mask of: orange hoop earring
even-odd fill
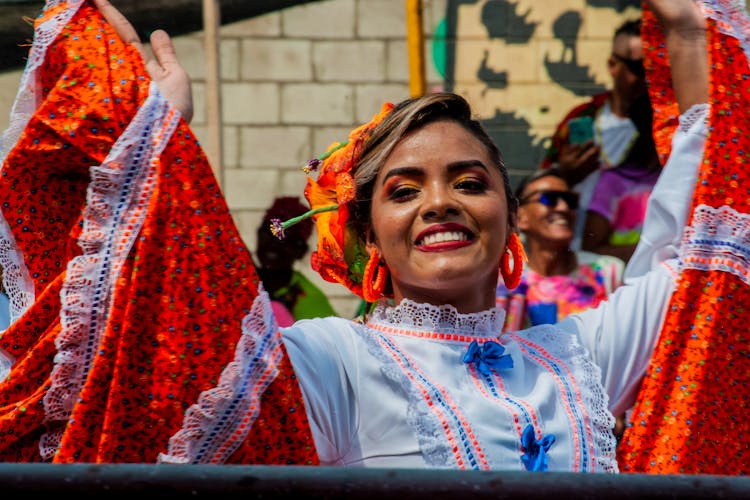
[[[363,274],[362,287],[363,298],[368,302],[376,302],[382,296],[386,286],[386,279],[388,274],[388,270],[386,266],[380,264],[380,257],[376,249],[373,248],[371,252]]]
[[[501,261],[500,271],[504,281],[506,288],[510,290],[516,288],[520,283],[523,270],[523,264],[527,259],[524,247],[517,233],[512,233],[509,239],[506,250]],[[513,268],[511,272],[510,266],[511,256],[513,261]]]

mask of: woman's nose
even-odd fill
[[[422,211],[423,218],[438,218],[457,214],[459,210],[459,206],[454,197],[451,189],[447,186],[438,185],[425,188]]]

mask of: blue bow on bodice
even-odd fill
[[[522,446],[525,453],[521,457],[523,463],[527,471],[548,471],[548,459],[547,452],[555,441],[555,435],[549,435],[543,436],[541,440],[536,439],[534,427],[530,424],[524,430],[522,436]]]
[[[466,353],[463,359],[463,363],[475,363],[477,370],[484,375],[489,375],[492,368],[497,370],[511,368],[513,367],[513,360],[509,354],[504,354],[505,348],[499,343],[492,341],[486,341],[481,347],[475,339],[470,344]]]

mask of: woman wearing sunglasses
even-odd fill
[[[534,325],[555,323],[569,315],[597,305],[622,283],[624,262],[616,257],[581,251],[577,252],[571,248],[579,203],[579,194],[571,190],[563,175],[556,167],[533,172],[521,181],[514,192],[519,201],[517,225],[523,237],[528,260],[519,285],[510,291],[501,279],[497,288],[497,303],[507,311],[505,326],[505,331],[514,331]]]

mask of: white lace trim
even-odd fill
[[[38,72],[45,59],[47,49],[74,15],[82,4],[84,0],[67,0],[69,6],[35,27],[34,38],[9,118],[9,125],[0,138],[0,165],[4,165],[6,157],[15,146],[29,121],[39,106],[42,92],[38,79]],[[35,299],[34,285],[21,253],[5,218],[0,213],[0,265],[3,270],[3,284],[8,295],[10,324],[14,323],[33,303]],[[62,0],[48,0],[44,12],[66,1]]]
[[[197,402],[190,407],[186,413],[182,428],[170,438],[168,452],[158,456],[158,463],[196,464],[200,463],[221,464],[241,445],[256,420],[261,408],[260,397],[278,374],[278,365],[283,355],[281,337],[267,292],[260,285],[258,297],[254,300],[250,313],[242,320],[242,335],[237,344],[234,358],[223,371],[217,386],[200,394]]]
[[[529,341],[541,347],[554,358],[562,360],[570,369],[573,374],[573,379],[577,385],[575,395],[580,397],[584,408],[589,411],[585,416],[575,404],[569,410],[573,419],[572,426],[579,422],[583,423],[585,429],[590,430],[593,445],[592,460],[583,471],[613,473],[618,471],[616,456],[616,441],[612,432],[615,422],[614,418],[608,408],[609,398],[601,383],[601,368],[592,361],[588,352],[578,341],[577,337],[562,332],[555,325],[538,325],[519,334],[511,334],[512,338],[521,344],[525,350]],[[570,338],[569,342],[561,342],[561,335]],[[583,439],[581,448],[587,447],[588,441]],[[571,428],[571,433],[581,435],[575,428]],[[571,464],[569,470],[576,470],[575,465],[583,464]],[[573,460],[583,460],[580,456]],[[582,449],[579,453],[587,451]]]
[[[695,123],[702,120],[707,124],[709,119],[710,104],[705,103],[691,105],[691,107],[679,116],[679,130],[684,133],[688,133]]]
[[[7,353],[4,349],[0,349],[0,383],[7,377],[14,362],[15,358]]]
[[[57,351],[51,376],[51,386],[44,398],[46,424],[67,421],[83,386],[96,354],[101,350],[100,341],[109,317],[114,284],[142,226],[154,187],[160,157],[179,122],[180,115],[159,92],[157,86],[152,82],[149,96],[113,147],[102,165],[90,168],[91,176],[83,218],[83,230],[78,242],[83,254],[68,262],[66,279],[61,292],[61,330],[55,341]],[[50,432],[40,438],[40,452],[45,460],[51,459],[60,444],[61,432]]]
[[[457,468],[455,456],[451,447],[446,439],[442,424],[430,407],[419,389],[397,363],[393,356],[389,355],[378,340],[380,332],[374,331],[364,325],[356,325],[355,329],[365,342],[369,351],[381,364],[381,371],[388,379],[392,381],[394,386],[404,391],[408,401],[407,418],[407,423],[414,431],[425,462],[431,467],[440,468]]]
[[[616,442],[611,430],[614,425],[614,418],[608,410],[608,397],[602,385],[600,368],[594,364],[587,352],[578,342],[576,338],[563,333],[553,325],[542,325],[519,334],[510,334],[524,349],[536,347],[527,345],[531,342],[566,364],[572,372],[576,387],[573,397],[579,398],[588,412],[584,415],[578,407],[571,409],[571,427],[581,422],[584,428],[590,431],[590,443],[583,434],[583,453],[593,447],[591,461],[583,465],[587,471],[618,472],[615,451]],[[366,325],[357,325],[356,330],[366,343],[369,351],[381,364],[382,373],[406,394],[408,401],[407,421],[415,433],[423,456],[428,466],[440,468],[457,468],[456,458],[450,443],[446,440],[443,425],[425,399],[422,393],[392,356],[384,349],[379,340],[385,333],[371,329]],[[458,314],[452,306],[435,306],[404,301],[397,307],[390,307],[380,304],[367,324],[390,326],[397,332],[403,332],[418,324],[417,328],[444,333],[459,333],[467,335],[498,336],[504,319],[503,310],[492,310],[471,314]],[[561,343],[561,334],[571,341]],[[579,430],[571,428],[571,433],[581,435]]]
[[[750,260],[750,214],[741,213],[728,206],[724,206],[717,208],[705,205],[699,205],[694,210],[692,224],[685,229],[681,246],[680,259],[683,268],[694,269],[705,271],[710,270],[728,272],[737,276],[746,284],[750,285],[750,270],[747,265]]]
[[[703,0],[701,5],[704,16],[716,21],[719,31],[738,40],[741,44],[746,57],[750,60],[750,22],[748,19],[745,0]]]
[[[383,302],[379,304],[368,319],[368,323],[390,325],[399,325],[399,329],[410,330],[432,331],[477,336],[497,336],[502,329],[506,311],[500,308],[495,308],[475,313],[462,314],[458,312],[456,308],[450,305],[437,306],[423,303],[417,303],[408,299],[403,299],[399,305],[392,307]]]
[[[368,325],[392,327],[399,333],[407,334],[410,330],[416,331],[484,337],[499,337],[505,317],[505,312],[501,307],[475,313],[463,314],[458,312],[456,308],[450,305],[437,306],[429,304],[417,303],[406,298],[395,307],[388,306],[384,301],[379,304],[368,319]],[[425,462],[431,467],[440,468],[457,468],[456,456],[446,438],[442,423],[431,409],[420,390],[409,378],[393,357],[383,347],[378,340],[380,333],[362,324],[355,329],[365,341],[369,352],[380,361],[382,373],[398,387],[403,390],[408,400],[407,423],[414,431]]]
[[[13,324],[35,301],[35,288],[21,251],[4,216],[0,213],[0,265],[3,283],[9,302],[9,324]]]

